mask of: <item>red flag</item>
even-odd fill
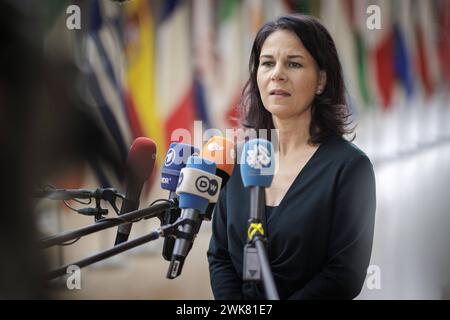
[[[441,65],[443,73],[444,80],[446,81],[448,88],[450,88],[450,1],[446,0],[440,2],[439,13],[439,45],[438,50],[439,58]]]
[[[393,34],[391,29],[384,37],[374,50],[375,62],[376,77],[381,98],[384,107],[386,108],[390,106],[392,102],[394,87],[395,83],[394,54],[394,49]]]

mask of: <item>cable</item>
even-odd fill
[[[84,205],[88,205],[92,203],[92,199],[91,198],[86,202],[84,202],[78,199],[72,199],[72,201],[74,201]]]
[[[66,206],[67,207],[71,210],[78,213],[78,210],[70,206],[66,201],[67,200],[63,200],[63,202]]]
[[[171,206],[170,210],[171,209],[175,206],[174,202],[172,200],[164,199],[158,199],[154,201],[147,207],[150,207],[159,202],[163,202],[167,203],[171,205]],[[145,218],[140,218],[139,220],[143,219],[146,220],[152,217],[143,217]]]
[[[165,202],[171,204],[173,204],[173,201],[166,199],[158,199],[156,200],[149,205],[149,207],[153,206],[155,203],[160,202]]]

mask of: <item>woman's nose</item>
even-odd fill
[[[282,64],[276,64],[273,70],[273,72],[271,78],[272,80],[276,80],[281,81],[285,80],[286,78],[284,71],[281,65]]]

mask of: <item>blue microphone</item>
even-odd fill
[[[265,234],[262,222],[263,212],[265,204],[265,197],[264,188],[270,187],[275,171],[275,158],[274,149],[272,143],[263,139],[255,139],[249,141],[244,145],[241,157],[241,163],[240,167],[242,179],[244,186],[250,188],[250,214],[249,227],[247,232],[248,236],[248,243],[244,246],[243,261],[243,275],[242,277],[244,281],[259,281],[262,279],[266,295],[269,300],[279,299],[279,297],[271,270],[269,261],[265,246]]]
[[[178,196],[175,191],[178,183],[180,172],[185,167],[189,157],[194,154],[199,154],[199,149],[189,144],[177,143],[172,143],[169,147],[168,151],[166,155],[164,165],[161,171],[161,188],[169,191],[169,200],[173,200],[178,201]],[[165,211],[163,215],[162,225],[172,224],[180,217],[181,211],[179,208],[173,208]],[[175,240],[173,237],[166,237],[163,244],[162,255],[165,260],[171,261]]]
[[[173,279],[180,275],[186,257],[199,230],[202,219],[202,215],[206,212],[209,202],[217,202],[221,185],[222,179],[215,175],[217,165],[213,162],[201,157],[191,156],[188,160],[185,168],[181,171],[176,191],[179,196],[179,206],[182,210],[180,219],[185,221],[186,223],[178,228],[177,236],[172,254],[171,262],[168,269],[167,278]]]
[[[169,191],[175,193],[181,169],[185,168],[188,158],[192,155],[199,154],[200,150],[197,148],[189,144],[177,143],[172,143],[169,147],[165,160],[164,165],[161,171],[161,188]]]
[[[274,149],[272,143],[264,139],[254,139],[245,143],[241,156],[240,173],[241,171],[242,180],[245,187],[250,187],[251,200],[250,205],[250,211],[251,219],[261,220],[262,216],[263,208],[265,204],[265,199],[264,188],[270,187],[273,179],[275,168]]]

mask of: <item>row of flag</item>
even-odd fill
[[[395,94],[400,91],[408,100],[418,96],[430,97],[437,91],[450,89],[450,0],[271,0],[170,0],[164,1],[130,0],[121,4],[107,0],[91,0],[88,7],[89,20],[85,52],[90,66],[89,87],[103,123],[122,158],[126,158],[128,147],[135,137],[146,136],[155,140],[159,149],[157,166],[161,166],[165,151],[170,142],[178,137],[171,137],[176,129],[184,128],[192,132],[194,120],[202,120],[203,129],[212,127],[222,129],[236,126],[237,107],[243,86],[248,77],[248,62],[254,36],[264,22],[290,12],[301,12],[317,16],[329,30],[335,41],[343,67],[350,105],[356,114],[375,108],[388,109],[395,106]],[[378,17],[381,24],[381,29],[372,29],[367,26]],[[102,169],[97,166],[96,171],[102,184],[108,184],[106,176],[101,175]]]
[[[450,2],[446,0],[434,1],[394,0],[363,1],[349,0],[339,1],[325,0],[322,3],[322,13],[321,17],[335,39],[344,69],[349,91],[359,107],[370,106],[380,106],[384,108],[392,108],[395,104],[394,96],[398,88],[409,100],[418,95],[422,95],[429,99],[437,90],[448,90],[450,86]],[[381,29],[369,29],[368,22],[377,11],[381,19]],[[376,11],[369,10],[375,6]]]

